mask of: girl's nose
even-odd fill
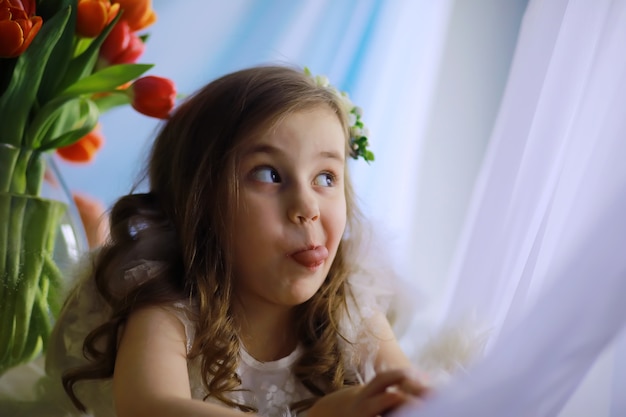
[[[319,205],[317,200],[312,191],[313,190],[298,189],[300,190],[295,190],[290,203],[287,214],[291,222],[298,224],[302,224],[311,221],[317,221],[320,216]]]

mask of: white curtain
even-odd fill
[[[425,406],[399,410],[394,416],[525,416],[596,417],[626,415],[626,343],[620,334],[626,323],[626,119],[626,0],[532,0],[525,14],[506,90],[477,184],[449,280],[449,294],[442,313],[442,323],[452,323],[470,314],[490,327],[491,336],[485,356],[439,391]]]

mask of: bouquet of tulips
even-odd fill
[[[30,360],[44,349],[58,306],[58,290],[63,277],[52,256],[58,222],[65,208],[62,204],[43,198],[40,194],[46,171],[44,154],[55,151],[64,158],[77,161],[88,161],[102,144],[102,137],[97,127],[100,114],[115,106],[130,104],[138,111],[151,117],[166,118],[174,105],[176,94],[174,84],[166,78],[142,75],[153,66],[135,63],[144,50],[145,37],[136,34],[157,20],[149,0],[0,0],[0,281],[0,374],[16,365]]]

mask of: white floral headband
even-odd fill
[[[335,93],[340,99],[345,108],[349,118],[348,122],[350,129],[350,154],[352,158],[357,159],[361,157],[367,162],[374,161],[374,153],[367,148],[369,144],[368,141],[369,131],[361,120],[362,112],[361,108],[353,104],[346,92],[342,92],[338,90],[331,84],[326,76],[313,76],[309,69],[305,66],[304,73],[314,80],[317,86],[323,87]]]

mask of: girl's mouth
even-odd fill
[[[326,246],[316,246],[311,248],[297,251],[289,255],[293,259],[298,263],[303,266],[313,270],[322,265],[329,255]]]

